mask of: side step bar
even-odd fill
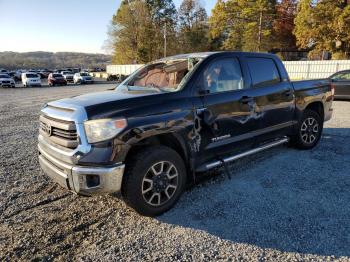
[[[257,153],[276,146],[287,143],[289,142],[289,138],[286,137],[264,145],[250,150],[242,153],[224,158],[220,161],[221,160],[218,160],[214,162],[208,163],[201,166],[195,171],[199,172],[204,172],[211,169],[221,166],[225,163],[228,163],[244,157],[250,155]]]

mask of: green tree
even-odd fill
[[[211,41],[215,44],[219,44],[221,49],[235,49],[247,51],[267,51],[271,48],[273,40],[273,22],[275,15],[275,10],[276,0],[258,0],[254,1],[250,0],[231,0],[225,1],[219,0],[213,10],[212,15],[209,20]]]
[[[332,53],[332,57],[338,59],[349,58],[350,53],[350,6],[348,1],[340,0],[325,0],[319,1],[301,0],[298,6],[298,13],[295,22],[296,26],[294,32],[297,38],[297,43],[301,48],[310,47],[315,48],[311,54],[319,53],[323,51],[328,51]]]
[[[196,52],[203,51],[207,51],[209,46],[208,41],[208,30],[207,21],[208,17],[206,11],[200,4],[198,0],[184,0],[181,5],[178,14],[179,31],[180,51],[183,53]]]
[[[154,29],[148,7],[144,1],[138,0],[123,0],[120,7],[112,19],[110,34],[111,41],[114,47],[113,59],[113,63],[123,64],[138,63],[144,63],[153,58],[151,43],[147,40],[151,38]]]
[[[150,40],[152,48],[152,53],[154,54],[153,59],[159,58],[165,55],[170,55],[175,54],[177,50],[176,39],[176,34],[177,12],[174,4],[172,0],[146,0],[146,3],[149,9],[151,17],[152,25],[154,30],[152,36]],[[166,51],[164,49],[166,39]]]
[[[214,50],[218,49],[222,49],[222,48],[227,40],[228,42],[228,38],[230,31],[238,32],[237,30],[233,30],[232,26],[235,24],[230,20],[231,17],[226,10],[227,3],[222,0],[217,0],[216,4],[212,10],[211,16],[210,16],[208,21],[209,25],[209,30],[210,44]],[[241,49],[239,48],[232,48],[235,49]],[[241,41],[236,41],[239,42]]]

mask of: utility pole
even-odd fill
[[[164,29],[164,57],[168,56],[167,55],[167,25],[165,22]]]
[[[260,14],[259,23],[258,42],[258,52],[260,52],[262,39],[262,24],[263,12],[261,9]]]

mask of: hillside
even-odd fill
[[[14,52],[0,52],[0,68],[10,69],[28,69],[51,68],[74,67],[85,68],[104,67],[111,62],[111,58],[109,55],[99,54],[82,53],[70,52],[43,52],[39,51],[37,52],[26,52],[22,53]]]

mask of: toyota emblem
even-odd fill
[[[52,128],[50,124],[47,124],[46,128],[46,132],[48,135],[49,136],[53,135],[52,134]]]

